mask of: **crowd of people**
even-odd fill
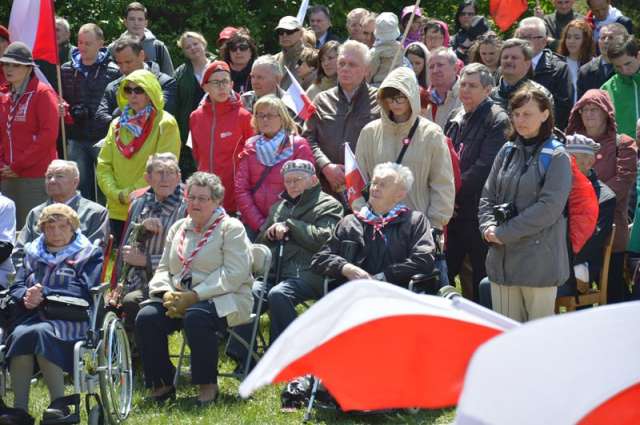
[[[224,27],[211,50],[204,35],[189,29],[176,40],[185,60],[176,70],[167,46],[150,32],[147,9],[137,1],[128,5],[123,16],[126,31],[107,46],[100,26],[89,22],[77,29],[77,48],[71,44],[71,30],[65,18],[56,18],[62,98],[49,83],[56,80],[38,67],[29,48],[0,26],[0,281],[17,305],[5,342],[17,409],[28,410],[30,376],[37,361],[53,400],[44,415],[56,419],[70,414],[59,400],[64,394],[63,371],[71,372],[73,343],[84,336],[88,327],[87,316],[71,317],[47,308],[55,295],[73,296],[91,305],[89,289],[97,284],[106,260],[101,246],[111,233],[118,247],[107,304],[120,312],[140,360],[151,399],[159,403],[175,398],[174,369],[168,353],[168,334],[182,328],[191,350],[192,383],[199,385],[198,405],[216,402],[219,334],[229,327],[251,339],[251,313],[271,315],[270,344],[295,320],[297,304],[322,297],[326,289],[354,279],[375,279],[406,287],[414,278],[441,272],[450,283],[458,279],[464,296],[516,320],[526,321],[554,314],[556,297],[592,291],[601,278],[604,244],[616,224],[608,281],[608,303],[638,298],[637,266],[640,255],[640,226],[630,226],[640,214],[636,191],[640,121],[640,47],[630,20],[606,0],[589,0],[586,17],[573,10],[573,0],[553,0],[556,10],[547,16],[539,9],[519,22],[513,38],[503,39],[478,11],[474,0],[463,0],[456,11],[453,36],[446,23],[413,6],[378,13],[357,7],[346,15],[346,41],[332,29],[330,8],[318,4],[307,9],[308,28],[292,16],[283,16],[274,28],[281,50],[275,54],[262,53],[248,28]],[[252,243],[267,244],[275,258],[268,285],[253,279]],[[345,168],[345,144],[351,148],[367,186],[354,202]],[[288,87],[297,83],[305,90],[315,110],[307,119],[300,116]],[[249,353],[232,343],[226,351],[242,368]],[[61,120],[65,126],[66,140],[59,139]],[[435,254],[444,249],[445,262]]]

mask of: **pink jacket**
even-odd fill
[[[280,170],[286,161],[281,162],[273,166],[257,190],[252,194],[252,190],[259,181],[265,167],[257,158],[255,144],[260,136],[253,136],[247,140],[244,149],[241,153],[235,181],[235,193],[238,210],[241,214],[241,220],[254,231],[258,231],[267,218],[271,206],[279,200],[279,195],[285,188]],[[299,136],[293,136],[293,155],[287,160],[300,159],[307,160],[315,164],[314,158],[307,140]]]

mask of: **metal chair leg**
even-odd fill
[[[183,362],[186,340],[183,333],[183,337],[181,345],[180,353],[178,359],[178,363],[174,377],[173,384],[174,388],[177,388],[180,375],[181,371],[182,363]]]
[[[313,407],[319,386],[320,382],[320,378],[313,377],[314,381],[308,405],[303,418],[303,423],[309,421],[311,416],[311,412]]]

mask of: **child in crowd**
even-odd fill
[[[400,32],[398,26],[398,17],[393,13],[387,12],[383,12],[376,18],[375,37],[375,41],[374,45],[371,49],[370,80],[372,84],[377,86],[381,84],[384,79],[392,69],[402,64],[402,57],[401,53],[397,64],[392,68],[392,63],[395,57],[402,48],[401,43],[397,40],[400,36]]]

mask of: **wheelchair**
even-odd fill
[[[59,400],[70,407],[70,414],[62,418],[52,419],[44,417],[40,423],[44,425],[68,425],[81,423],[80,407],[82,395],[84,394],[88,425],[120,425],[125,421],[131,411],[133,391],[133,373],[130,348],[124,326],[116,314],[104,309],[104,295],[110,286],[108,282],[90,289],[94,308],[89,311],[90,327],[84,340],[74,343],[74,360],[73,383],[75,393]],[[0,345],[0,363],[3,367],[0,372],[0,395],[5,396],[8,385],[8,375],[4,354],[6,350],[4,345]]]

